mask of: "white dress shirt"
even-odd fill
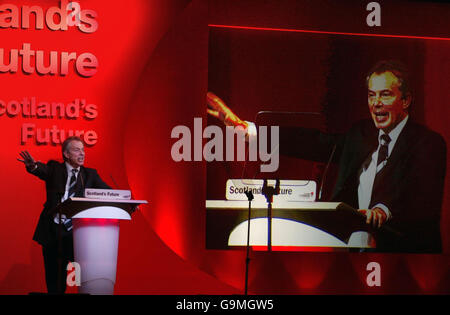
[[[61,202],[63,202],[69,198],[70,179],[71,179],[72,175],[72,170],[74,169],[69,163],[65,162],[65,164],[67,172],[67,178],[65,188],[65,192],[61,199]],[[54,216],[54,222],[58,224],[59,223],[58,216],[59,218],[59,214],[57,212]],[[63,213],[61,216],[61,221],[64,223],[67,218]],[[79,170],[75,173],[76,179],[76,181],[80,172],[80,168],[78,166],[77,170]]]
[[[367,167],[363,169],[359,179],[358,194],[358,203],[359,209],[369,209],[375,176],[386,164],[390,156],[400,134],[407,122],[409,116],[406,116],[388,135],[391,140],[388,145],[388,158],[377,166],[378,155],[381,145],[381,136],[386,133],[380,129],[378,137],[379,141],[379,144],[376,150],[372,154],[370,163]],[[373,247],[375,244],[373,237],[369,233],[360,231],[352,234],[348,244],[357,247]],[[372,208],[379,207],[386,213],[388,221],[392,217],[391,213],[387,207],[383,204],[379,203]]]

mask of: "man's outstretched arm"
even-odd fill
[[[18,161],[24,163],[25,166],[27,171],[28,172],[38,177],[43,180],[46,180],[48,174],[48,170],[47,165],[44,164],[36,161],[28,151],[23,151],[18,154],[22,157],[21,158],[17,158]]]

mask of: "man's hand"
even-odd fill
[[[382,227],[380,226],[385,223],[387,219],[387,216],[385,212],[381,208],[377,207],[374,208],[370,210],[363,209],[359,209],[358,211],[366,216],[366,222],[367,224],[371,224],[374,228],[378,227],[378,228]]]
[[[213,116],[222,121],[225,125],[230,126],[241,126],[246,130],[248,126],[248,123],[242,120],[228,108],[224,102],[217,96],[213,92],[208,92],[206,98],[208,107],[207,112],[209,115]]]
[[[18,154],[23,158],[21,159],[17,158],[17,160],[25,164],[26,168],[29,170],[33,170],[36,166],[36,162],[29,152],[27,151],[23,151]]]

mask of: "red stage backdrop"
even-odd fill
[[[206,126],[205,97],[208,86],[208,38],[211,24],[304,29],[328,31],[450,37],[448,23],[449,5],[425,4],[421,2],[401,3],[384,8],[383,26],[375,29],[364,24],[367,12],[360,1],[314,1],[224,1],[188,0],[78,1],[70,5],[68,1],[0,1],[0,123],[3,147],[0,151],[0,202],[2,210],[0,224],[0,294],[21,294],[45,290],[42,258],[39,246],[31,240],[45,197],[45,187],[38,179],[26,173],[22,164],[16,160],[20,151],[27,150],[38,160],[61,159],[61,134],[81,132],[87,145],[86,166],[97,168],[104,180],[116,188],[131,188],[136,199],[146,199],[150,203],[133,216],[133,221],[121,223],[116,294],[232,294],[243,292],[245,251],[206,251],[205,243],[206,162],[175,163],[170,156],[172,128],[178,125],[193,126],[193,117],[203,117]],[[249,285],[250,293],[288,294],[311,293],[450,293],[450,272],[447,255],[398,255],[330,253],[277,253],[253,252]],[[450,41],[424,40],[424,102],[434,109],[425,112],[424,122],[442,134],[449,144],[448,109],[446,101],[450,87],[448,82]],[[367,264],[371,261],[380,262],[382,269],[382,287],[368,288],[365,281]],[[449,218],[450,197],[448,193],[449,179],[447,175],[443,213],[444,249],[450,251]],[[80,11],[80,23],[67,23],[66,16]]]

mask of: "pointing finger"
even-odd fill
[[[373,211],[373,217],[372,224],[373,228],[376,228],[378,226],[379,220],[379,214],[377,212]]]
[[[372,211],[368,210],[366,213],[366,223],[369,224],[371,223],[373,214]]]
[[[207,110],[207,114],[208,114],[216,118],[219,118],[219,112],[214,110],[208,109]]]
[[[380,228],[383,222],[383,215],[380,213],[378,213],[378,228]]]
[[[208,92],[207,95],[207,104],[214,109],[219,110],[223,109],[225,106],[224,102],[217,96],[213,93],[212,92]]]

